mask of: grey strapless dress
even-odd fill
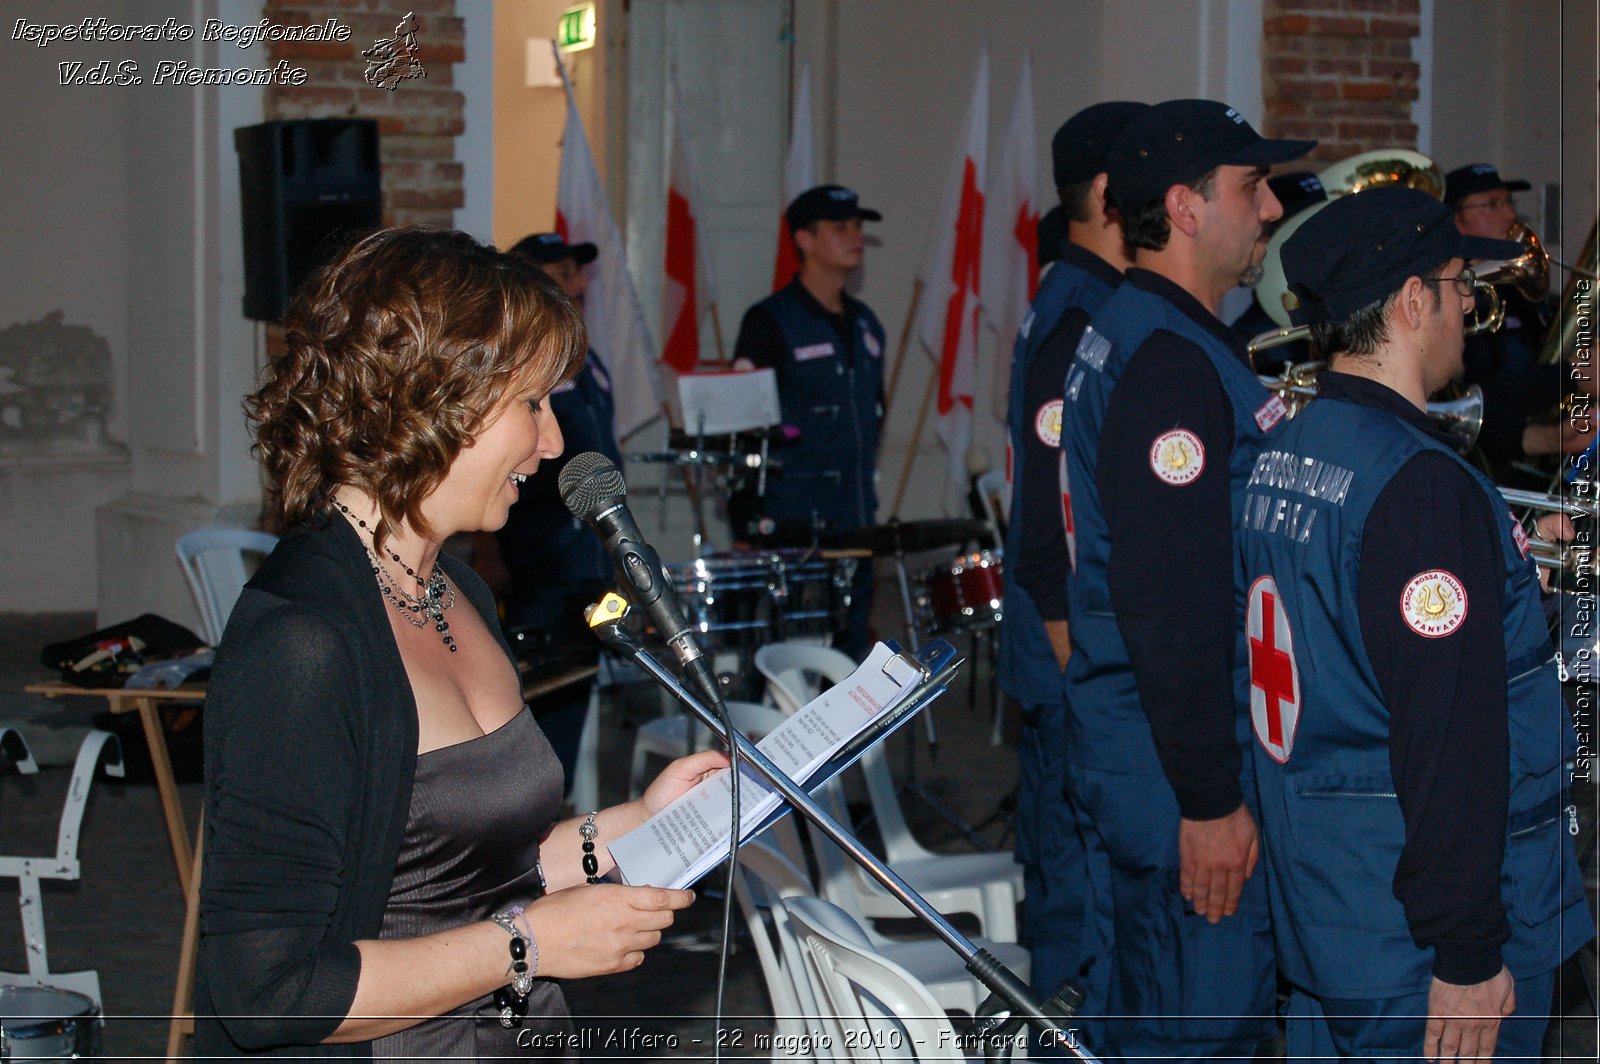
[[[389,939],[420,936],[483,920],[512,905],[529,903],[543,892],[537,869],[539,842],[558,817],[563,790],[563,770],[531,713],[525,709],[495,731],[463,743],[426,752],[418,757],[408,819],[380,936]],[[374,1059],[448,1059],[576,1057],[566,1046],[572,1023],[563,995],[554,980],[537,980],[520,1030],[502,1027],[491,995],[372,1043]]]

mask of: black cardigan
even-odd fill
[[[194,1054],[199,1058],[256,1055],[370,1057],[370,1043],[321,1045],[348,1015],[361,967],[355,940],[378,938],[408,813],[419,741],[415,701],[362,543],[344,520],[316,520],[289,532],[246,586],[228,622],[212,671],[205,713],[205,816]],[[445,574],[499,636],[491,595],[470,569],[441,554]]]

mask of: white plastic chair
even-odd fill
[[[265,556],[277,545],[278,537],[262,532],[242,529],[215,527],[190,532],[179,538],[176,544],[177,557],[199,610],[202,638],[214,648],[219,642],[228,617],[250,575],[245,556],[251,554]]]
[[[971,912],[979,917],[983,935],[998,942],[1017,942],[1016,907],[1024,893],[1022,869],[1011,850],[939,855],[924,848],[912,835],[899,802],[881,745],[868,750],[858,762],[884,845],[884,858],[904,880],[941,912]],[[847,678],[857,667],[842,651],[776,642],[758,649],[754,662],[768,682],[768,692],[780,709],[793,713],[824,689]],[[846,882],[856,892],[863,914],[873,918],[905,917],[905,907],[838,854],[833,862],[823,861],[823,894],[836,904],[842,904],[837,894]],[[844,812],[843,799],[835,800],[835,809]],[[818,832],[813,841],[827,842]]]
[[[629,779],[630,800],[639,797],[647,783],[645,772],[649,756],[654,755],[670,760],[710,747],[714,733],[685,711],[645,722],[638,727],[635,735]],[[753,741],[758,741],[784,721],[784,714],[768,706],[750,702],[726,701],[735,728]]]
[[[751,936],[772,1004],[775,1035],[784,1042],[782,1051],[774,1041],[773,1063],[788,1062],[800,1064],[817,1059],[809,1049],[813,1029],[810,1024],[819,1014],[814,993],[781,899],[811,894],[803,873],[774,848],[757,838],[740,845],[739,874],[735,879],[734,891]]]
[[[802,951],[818,997],[823,1030],[831,1039],[834,1058],[858,1061],[965,1061],[953,1025],[925,986],[911,974],[876,950],[848,915],[820,898],[794,897],[783,901]]]
[[[916,975],[941,1007],[973,1014],[986,992],[955,953],[938,939],[890,939],[879,934],[853,903],[854,897],[847,891],[840,909],[858,925],[875,951]],[[783,847],[775,840],[778,850],[762,841],[749,841],[740,848],[740,869],[756,883],[771,905],[784,898],[818,895],[807,875],[779,850]],[[988,951],[1024,980],[1031,972],[1030,954],[1021,946],[979,938],[973,944]],[[796,997],[804,1015],[815,1017],[813,995],[802,978],[791,974],[800,970],[785,953],[786,973],[797,982]],[[792,943],[792,932],[784,925],[782,913],[774,912],[772,916],[781,943],[787,935]],[[792,822],[786,820],[773,827],[772,832],[793,831]],[[898,915],[908,915],[902,908]]]

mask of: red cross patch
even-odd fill
[[[1071,493],[1066,454],[1064,450],[1058,453],[1058,471],[1061,494],[1062,516],[1070,567],[1076,569],[1076,542],[1075,527],[1071,505]]]
[[[1255,412],[1254,419],[1261,431],[1266,432],[1287,416],[1287,408],[1280,396],[1274,395]]]
[[[1292,750],[1301,708],[1301,691],[1288,618],[1274,580],[1268,575],[1257,579],[1250,588],[1246,621],[1250,678],[1250,706],[1253,730],[1263,749],[1279,763],[1287,763]]]
[[[1511,520],[1511,533],[1515,545],[1524,559],[1528,558],[1529,546],[1529,537],[1515,514],[1509,511]]]

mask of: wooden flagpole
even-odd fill
[[[924,392],[891,509],[891,521],[898,518],[911,471],[916,458],[929,407],[932,403],[940,374],[940,367],[934,364],[930,369],[929,380]]]
[[[895,354],[884,402],[884,421],[887,425],[889,412],[892,406],[903,367],[911,333],[919,307],[924,285],[920,278],[916,278],[902,333]]]

